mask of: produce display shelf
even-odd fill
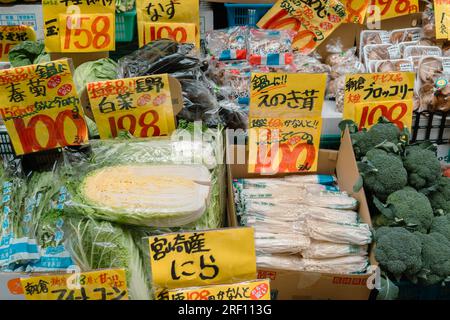
[[[129,42],[133,41],[135,33],[136,25],[136,16],[137,14],[135,9],[127,12],[120,13],[116,13],[115,28],[115,32],[116,42]]]

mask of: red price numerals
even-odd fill
[[[130,134],[135,135],[135,133],[140,137],[161,136],[161,131],[157,124],[158,120],[160,119],[158,113],[154,110],[150,110],[141,114],[137,120],[135,115],[130,114],[121,116],[117,118],[113,116],[109,117],[108,120],[112,136],[117,138],[119,130],[124,130],[130,132]],[[139,132],[135,131],[139,129]]]
[[[80,15],[79,17],[67,16],[65,22],[65,30],[63,42],[63,50],[84,50],[90,48],[97,50],[106,50],[111,49],[112,40],[109,32],[111,32],[111,20],[109,16],[94,16]]]
[[[182,43],[186,42],[188,37],[186,29],[182,27],[177,27],[172,29],[172,28],[168,26],[164,26],[160,27],[150,26],[150,40],[153,41],[166,38]]]
[[[391,0],[372,0],[372,5],[378,6],[381,10],[381,16],[387,15],[386,14],[393,8],[396,14],[406,14],[419,11],[416,5],[412,5],[410,0],[399,0],[395,1]],[[373,15],[373,10],[369,15]]]
[[[208,290],[201,290],[203,291],[199,291],[189,292],[187,295],[188,300],[208,300],[210,293]]]
[[[33,116],[26,125],[24,120],[20,118],[13,119],[14,125],[19,137],[24,153],[29,153],[56,148],[62,146],[78,145],[84,142],[87,136],[87,130],[84,119],[80,114],[76,115],[72,110],[65,110],[58,114],[55,120],[48,115],[40,114]],[[36,131],[38,124],[44,125],[48,134],[48,139],[46,143],[42,145],[37,136],[42,136],[42,133]],[[75,138],[70,140],[65,129],[66,121],[73,124],[76,128],[76,133]]]
[[[405,103],[397,103],[389,107],[382,105],[375,106],[374,108],[369,108],[369,105],[362,108],[361,118],[359,123],[359,131],[363,128],[371,126],[377,122],[380,116],[387,118],[391,122],[398,126],[401,130],[405,127],[402,119],[408,112],[408,107]]]
[[[8,55],[10,50],[14,44],[8,43],[0,43],[0,61],[4,61],[3,60],[7,61],[8,59]]]

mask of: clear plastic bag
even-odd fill
[[[237,26],[226,29],[218,30],[214,30],[207,33],[206,38],[207,45],[210,56],[211,55],[220,61],[233,60],[245,60],[247,57],[247,46],[248,28],[244,26]]]
[[[413,72],[414,70],[414,66],[412,61],[408,59],[395,59],[393,60],[382,60],[374,61],[372,68],[371,68],[373,72],[377,73],[394,72]]]
[[[259,232],[255,234],[255,248],[257,252],[269,254],[275,253],[278,254],[286,253],[291,254],[295,254],[299,253],[309,247],[310,243],[310,239],[306,236],[296,233],[263,233]]]
[[[339,223],[335,223],[317,219],[308,219],[307,221],[308,235],[315,240],[346,244],[364,245],[372,243],[372,233],[369,225],[362,223],[357,224]]]
[[[302,259],[303,270],[313,272],[329,273],[346,274],[361,274],[365,273],[369,265],[369,261],[367,257],[363,256],[345,256],[347,257],[342,257],[327,259]]]
[[[292,43],[295,32],[287,30],[274,30],[250,29],[248,39],[248,62],[252,65],[266,65],[270,66],[287,65],[291,64],[293,62]]]
[[[325,259],[342,257],[355,255],[358,256],[368,256],[368,245],[355,245],[341,244],[329,242],[321,241],[311,241],[309,247],[303,250],[301,254],[303,258],[312,259]]]
[[[280,270],[297,271],[301,271],[304,269],[302,259],[298,255],[276,254],[257,254],[256,259],[258,269]]]
[[[420,101],[419,110],[442,111],[446,111],[450,110],[450,58],[444,57],[435,57],[429,56],[427,57],[422,57],[419,62],[418,69],[418,94]]]
[[[412,28],[396,29],[391,31],[390,34],[390,43],[394,44],[398,44],[404,42],[416,41],[420,40],[422,29],[422,28],[418,27],[420,28]]]

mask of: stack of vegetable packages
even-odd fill
[[[365,190],[373,201],[372,218],[376,232],[375,257],[388,279],[405,280],[426,285],[440,284],[450,276],[450,178],[444,176],[433,144],[426,142],[408,146],[409,137],[407,132],[401,132],[397,126],[382,118],[381,120],[367,131],[357,131],[353,129],[352,140]]]
[[[195,108],[202,105],[192,99],[200,99],[191,88],[203,84],[199,78],[204,78],[200,60],[186,55],[181,50],[187,47],[171,41],[155,41],[129,57],[124,57],[118,64],[108,58],[80,65],[75,72],[74,79],[80,94],[88,82],[168,72],[183,79],[182,83],[185,102],[178,128],[172,136],[144,139],[134,139],[124,132],[115,140],[91,140],[90,145],[79,149],[65,149],[62,157],[50,172],[23,172],[20,165],[9,165],[0,176],[2,187],[2,204],[0,220],[0,272],[64,272],[79,267],[83,271],[107,268],[126,268],[127,282],[130,299],[152,299],[148,247],[142,239],[151,235],[176,231],[203,230],[223,227],[226,195],[225,184],[224,150],[221,126],[225,120],[215,113],[210,115],[211,121],[216,120],[215,129],[199,128],[203,133],[201,139],[193,139],[194,125],[182,120],[184,116],[197,121],[196,115],[204,115]],[[86,117],[91,137],[97,135],[95,123]],[[209,108],[218,108],[216,98],[204,87],[213,105],[205,104]],[[144,59],[136,55],[151,55]],[[177,139],[178,134],[183,138]]]
[[[233,183],[237,213],[241,224],[254,227],[258,268],[273,270],[307,271],[316,272],[346,274],[356,274],[365,273],[369,264],[368,257],[368,246],[372,241],[372,233],[369,225],[360,222],[357,210],[358,206],[357,200],[351,197],[347,193],[339,191],[335,177],[327,175],[293,175],[282,178],[235,179]]]

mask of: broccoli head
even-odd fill
[[[376,242],[375,253],[375,258],[378,262],[383,270],[393,274],[399,281],[402,275],[409,277],[414,277],[422,268],[421,250],[422,250],[420,238],[416,235],[401,227],[382,227],[376,230],[375,238]]]
[[[358,163],[359,170],[363,176],[364,188],[381,200],[385,201],[390,194],[403,188],[407,183],[407,173],[400,158],[397,156],[380,149],[373,149],[367,152],[366,156],[362,161]]]
[[[450,241],[450,215],[444,215],[442,216],[438,216],[434,218],[430,229],[430,233],[439,233],[443,235]]]
[[[450,177],[440,177],[436,186],[436,190],[432,191],[428,196],[432,207],[436,214],[450,214]]]
[[[440,163],[436,156],[435,152],[428,149],[421,148],[420,146],[411,146],[406,148],[405,158],[404,159],[403,164],[408,173],[408,181],[411,186],[417,189],[420,189],[429,187],[436,183],[441,174],[441,168]]]
[[[384,224],[391,225],[400,223],[415,230],[423,233],[427,233],[431,226],[434,217],[431,205],[427,197],[423,194],[418,192],[410,187],[405,187],[405,188],[397,191],[389,195],[385,205],[381,204],[377,199],[374,200],[375,204],[385,218]],[[380,219],[376,221],[379,223]]]
[[[391,123],[379,122],[371,127],[368,131],[360,131],[352,134],[351,136],[356,157],[359,159],[366,155],[368,151],[372,149],[376,146],[384,142],[390,142],[395,144],[399,144],[400,131],[397,126]]]
[[[416,232],[415,234],[422,240],[422,269],[418,277],[424,285],[432,285],[444,281],[450,274],[450,242],[444,235],[437,233],[424,234]]]

